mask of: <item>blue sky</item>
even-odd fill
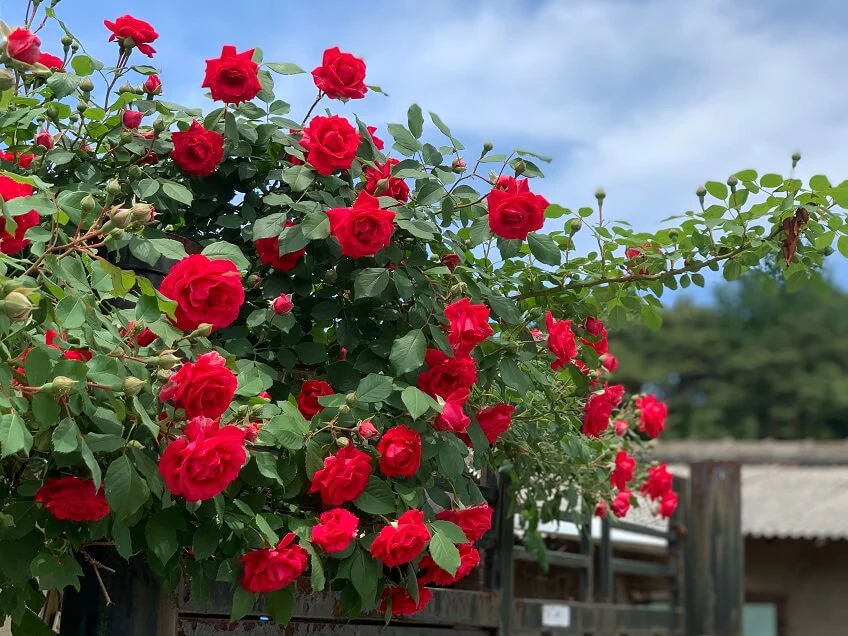
[[[498,149],[527,148],[556,158],[535,188],[557,203],[573,208],[592,203],[598,185],[608,192],[605,215],[630,221],[637,229],[656,230],[661,219],[695,205],[694,188],[707,179],[723,180],[732,172],[744,168],[787,173],[791,151],[802,150],[801,178],[824,172],[836,181],[848,177],[848,104],[843,60],[848,59],[848,39],[843,36],[848,7],[836,0],[752,0],[742,3],[725,0],[484,0],[376,1],[357,3],[341,0],[221,2],[63,0],[56,10],[95,55],[109,62],[116,55],[101,21],[127,12],[153,23],[160,34],[153,63],[161,68],[166,99],[193,105],[201,101],[204,58],[218,56],[222,44],[262,48],[267,61],[293,61],[309,71],[319,63],[323,48],[336,45],[362,56],[368,65],[368,83],[382,86],[391,96],[371,95],[334,110],[359,116],[384,130],[384,122],[405,121],[410,102],[439,113],[470,150],[490,138]],[[277,95],[293,104],[293,118],[299,119],[314,94],[309,76],[278,79]],[[0,0],[0,16],[11,24],[21,21],[24,0]],[[57,32],[45,32],[43,50],[60,52]]]

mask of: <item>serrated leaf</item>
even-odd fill
[[[361,380],[357,388],[355,393],[357,401],[367,403],[381,402],[388,398],[393,392],[392,378],[372,373]]]
[[[416,330],[409,333],[395,340],[392,346],[389,358],[392,365],[398,374],[402,375],[415,370],[423,365],[426,351],[426,339],[422,331]]]
[[[56,318],[59,325],[65,329],[75,329],[81,327],[86,321],[86,312],[87,306],[82,297],[78,295],[69,295],[59,301],[55,308]]]
[[[555,241],[549,236],[534,232],[530,232],[527,238],[530,250],[534,257],[544,264],[553,265],[559,265],[561,262],[561,250]]]
[[[282,63],[278,62],[267,62],[263,65],[273,71],[279,74],[286,75],[302,74],[307,72],[296,64],[285,62]]]
[[[105,478],[105,493],[111,509],[118,518],[125,518],[133,514],[146,503],[149,496],[149,489],[146,483],[137,473],[129,458],[125,455],[113,461],[107,470]]]
[[[173,200],[186,205],[191,205],[193,198],[192,192],[186,187],[181,184],[171,181],[163,181],[161,184],[163,194]]]
[[[58,426],[54,429],[52,437],[53,447],[56,452],[66,454],[75,451],[79,445],[79,431],[73,419],[67,418],[60,422]]]
[[[364,492],[354,500],[354,505],[367,514],[380,514],[382,515],[394,513],[397,507],[394,494],[389,485],[384,481],[378,477],[372,475]]]
[[[416,387],[412,386],[408,386],[401,392],[401,399],[414,420],[424,415],[429,409],[438,412],[440,409],[438,404],[433,398]]]
[[[365,268],[355,274],[354,285],[354,294],[356,299],[379,296],[385,290],[388,285],[390,278],[389,271],[385,268]]]
[[[290,586],[270,593],[265,595],[265,605],[268,613],[277,625],[284,627],[290,622],[294,610],[295,602],[294,595]]]
[[[0,456],[4,458],[22,451],[28,455],[33,443],[33,437],[22,418],[16,413],[8,413],[0,416],[0,449],[2,449]]]
[[[454,576],[459,567],[461,561],[459,551],[451,540],[443,532],[436,531],[431,538],[429,545],[429,552],[437,566]]]
[[[217,241],[207,246],[202,250],[202,254],[212,259],[221,259],[228,260],[235,264],[238,269],[245,270],[250,268],[250,262],[244,255],[240,248],[233,244],[225,241]]]
[[[463,544],[468,542],[468,539],[463,530],[455,524],[451,522],[443,520],[436,520],[430,524],[434,531],[440,534],[442,534],[455,544]]]
[[[408,124],[409,130],[415,138],[420,138],[423,132],[423,126],[424,120],[422,111],[419,105],[413,103],[408,110]]]

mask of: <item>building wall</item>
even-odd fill
[[[773,600],[779,604],[781,628],[780,636],[844,636],[848,631],[848,563],[848,541],[820,541],[748,538],[746,542],[746,591],[749,600]]]

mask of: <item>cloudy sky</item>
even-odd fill
[[[95,56],[110,62],[116,53],[107,43],[102,19],[128,13],[152,22],[160,33],[154,63],[161,68],[166,99],[193,105],[202,99],[203,59],[219,55],[221,44],[263,48],[266,61],[290,61],[310,70],[319,63],[323,48],[336,45],[362,56],[368,65],[368,83],[382,86],[391,96],[371,95],[337,110],[358,115],[372,124],[406,120],[406,109],[412,101],[439,114],[470,150],[490,138],[500,150],[529,149],[555,157],[536,189],[568,208],[591,204],[596,186],[608,190],[607,215],[631,221],[637,229],[656,230],[660,219],[695,205],[694,188],[707,179],[722,180],[743,167],[787,174],[790,154],[797,149],[803,153],[799,176],[826,173],[836,182],[848,177],[848,111],[843,60],[848,59],[847,8],[841,0],[753,0],[743,3],[726,0],[452,0],[383,0],[355,3],[344,0],[252,0],[239,2],[63,0],[56,9]],[[314,94],[309,75],[278,80],[277,95],[293,104],[293,118],[299,119]],[[20,22],[24,0],[0,0],[0,15],[9,23]],[[47,31],[43,48],[59,53],[58,35]]]

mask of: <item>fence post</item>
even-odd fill
[[[742,613],[744,602],[744,547],[741,524],[741,473],[739,464],[730,462],[702,462],[692,464],[690,468],[689,508],[686,526],[685,553],[685,598],[686,636],[742,636]]]
[[[508,477],[502,475],[499,480],[498,487],[497,514],[497,544],[496,548],[497,560],[496,566],[497,570],[497,587],[500,597],[500,605],[499,636],[510,636],[512,632],[512,617],[514,601],[514,547],[515,525],[509,493]]]

